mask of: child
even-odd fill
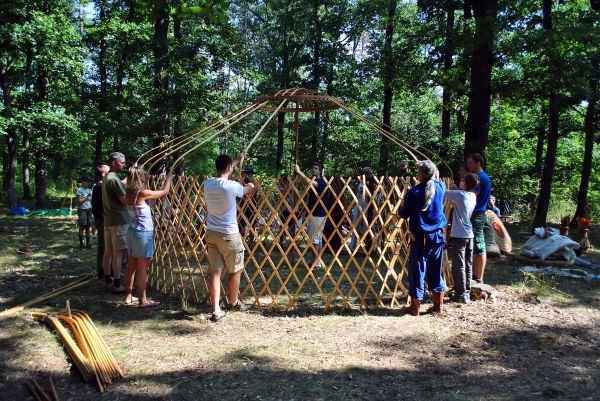
[[[80,179],[82,186],[77,189],[76,193],[78,204],[78,214],[79,236],[80,249],[84,249],[83,238],[84,229],[86,236],[86,243],[85,247],[89,249],[91,248],[90,239],[90,228],[93,223],[92,218],[92,207],[91,203],[92,193],[90,186],[91,180],[86,176],[82,176]]]
[[[473,232],[470,218],[476,204],[476,197],[475,190],[479,182],[477,175],[470,173],[466,173],[460,182],[460,189],[448,190],[446,194],[448,200],[452,203],[454,208],[452,221],[451,236],[452,260],[452,273],[454,284],[454,295],[452,299],[454,301],[467,304],[470,302],[470,286],[473,264]]]

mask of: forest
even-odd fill
[[[202,127],[282,88],[304,87],[342,99],[372,121],[433,155],[433,161],[445,160],[455,172],[468,153],[484,153],[495,196],[511,205],[513,216],[539,226],[559,221],[562,216],[600,218],[600,181],[598,173],[598,106],[600,70],[600,0],[77,0],[5,0],[0,3],[0,80],[3,98],[0,107],[0,150],[2,154],[2,202],[10,208],[29,200],[37,207],[47,207],[49,197],[61,197],[82,174],[93,176],[96,166],[105,162],[110,151],[122,151],[131,162],[152,147]],[[381,175],[395,175],[407,155],[364,124],[341,113],[317,112],[300,116],[299,159],[304,165],[315,159],[324,163],[326,175],[356,176],[361,166],[370,165]],[[281,112],[248,156],[259,176],[291,173],[293,117]],[[220,153],[237,154],[267,117],[258,114],[185,161],[179,172],[188,175],[212,175],[214,157]]]

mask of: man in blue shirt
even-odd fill
[[[420,304],[424,297],[426,276],[428,287],[432,292],[433,306],[430,311],[436,313],[442,313],[442,308],[444,293],[446,289],[442,271],[445,239],[444,230],[447,223],[443,208],[446,189],[445,184],[439,180],[437,166],[428,160],[418,162],[419,172],[419,184],[409,190],[399,211],[399,216],[409,220],[409,226],[411,234],[410,252],[408,264],[409,278],[409,294],[412,301],[408,312],[418,317]]]
[[[474,237],[474,272],[473,279],[479,283],[483,282],[483,278],[486,264],[486,250],[485,239],[483,231],[485,225],[487,221],[485,214],[492,189],[491,181],[487,173],[483,170],[484,160],[480,154],[475,153],[467,156],[467,167],[468,171],[478,175],[479,179],[479,184],[476,189],[477,201],[471,219]]]

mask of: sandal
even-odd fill
[[[161,303],[158,301],[149,301],[148,303],[144,304],[138,303],[138,308],[150,308],[159,306]]]

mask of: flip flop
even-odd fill
[[[149,303],[145,304],[138,304],[138,308],[150,308],[160,306],[161,303],[158,301],[149,301]]]
[[[28,255],[32,254],[33,250],[30,248],[26,247],[22,247],[15,250],[18,252],[16,253]]]

